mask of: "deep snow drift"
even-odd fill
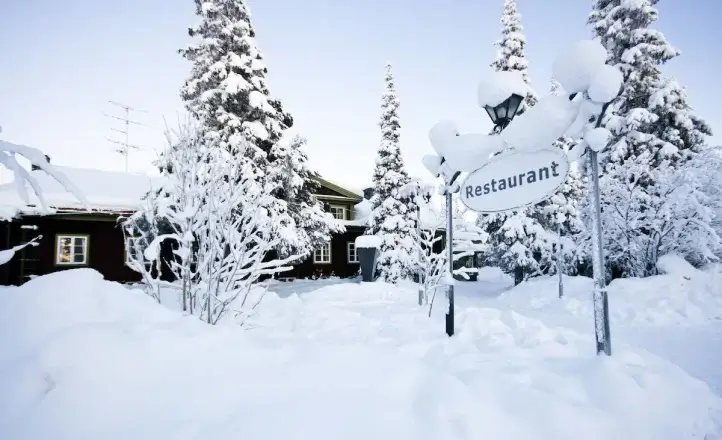
[[[653,355],[616,343],[613,358],[596,357],[591,334],[574,327],[560,328],[554,313],[543,321],[506,308],[485,307],[469,293],[460,297],[456,337],[449,339],[443,332],[443,308],[438,303],[431,320],[416,303],[415,287],[335,281],[303,282],[275,285],[285,298],[270,293],[246,331],[230,326],[211,327],[158,305],[141,293],[104,280],[93,270],[73,270],[37,278],[19,288],[0,288],[0,439],[99,439],[316,439],[321,440],[482,439],[612,439],[625,438],[659,440],[700,439],[712,432],[719,401],[703,383]]]

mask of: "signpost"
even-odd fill
[[[621,93],[623,82],[622,72],[606,63],[608,53],[598,40],[583,40],[574,45],[553,64],[554,75],[569,94],[568,101],[557,96],[544,97],[536,106],[527,109],[520,117],[526,120],[511,135],[501,139],[503,146],[513,148],[491,157],[491,152],[500,151],[498,142],[488,136],[467,134],[462,138],[454,124],[449,122],[438,123],[428,135],[438,156],[424,156],[424,165],[436,177],[443,176],[445,181],[444,192],[448,209],[447,232],[450,272],[452,271],[452,224],[451,209],[452,193],[459,191],[462,202],[470,210],[483,214],[505,212],[542,202],[555,194],[564,183],[569,171],[569,160],[565,152],[546,144],[562,136],[579,138],[588,153],[591,188],[594,289],[594,307],[597,353],[611,355],[611,348],[602,236],[598,152],[607,147],[608,139],[602,140],[600,127],[609,106]],[[495,126],[494,134],[500,135],[515,117],[528,90],[528,86],[519,72],[495,72],[480,84],[478,93],[479,105],[486,110]],[[449,336],[453,335],[453,283],[448,288],[449,308],[446,325]],[[559,296],[563,297],[562,250],[560,243],[558,250]],[[454,184],[459,172],[472,170],[462,185]],[[531,137],[523,131],[538,130],[537,136]],[[574,157],[579,158],[583,152],[575,148]],[[500,96],[508,93],[508,97],[500,102]],[[596,127],[590,131],[590,125],[596,122]]]
[[[569,162],[565,153],[559,149],[550,148],[529,152],[508,151],[496,156],[483,166],[469,175],[461,186],[460,195],[462,202],[470,209],[477,212],[487,214],[507,211],[538,203],[554,195],[564,183],[569,171]]]

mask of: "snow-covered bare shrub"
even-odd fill
[[[656,166],[643,154],[635,160],[629,159],[624,166],[616,167],[601,178],[602,223],[604,228],[603,241],[608,268],[612,277],[643,277],[657,274],[657,260],[664,254],[674,253],[682,256],[689,262],[697,266],[716,260],[720,249],[720,237],[713,228],[714,212],[704,191],[705,187],[704,176],[708,165],[702,160],[693,160],[673,166],[664,161]],[[587,233],[583,241],[584,250],[589,256],[590,248],[590,238]],[[585,207],[585,219],[589,222],[589,210]]]
[[[298,259],[299,255],[294,254],[281,259],[271,257],[283,238],[275,213],[283,211],[277,204],[283,203],[271,195],[273,187],[257,169],[245,150],[252,147],[243,139],[236,139],[236,155],[218,146],[196,129],[181,129],[176,135],[177,139],[162,156],[164,179],[160,191],[149,193],[148,212],[136,214],[131,220],[137,226],[139,220],[144,218],[152,224],[145,240],[136,243],[143,248],[141,253],[134,253],[135,258],[151,261],[157,269],[148,271],[155,285],[165,285],[160,279],[162,266],[169,268],[175,279],[173,286],[178,293],[178,301],[185,311],[211,324],[215,324],[231,313],[241,325],[247,315],[253,311],[264,294],[259,282],[264,278],[289,269],[288,264]],[[164,243],[171,246],[173,256],[164,262],[161,250]],[[143,273],[145,263],[132,266]]]

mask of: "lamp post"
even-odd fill
[[[453,186],[460,173],[455,171],[452,176],[444,175],[445,185],[445,190],[444,192],[446,203],[447,224],[446,229],[448,268],[448,274],[450,279],[445,280],[447,283],[447,294],[448,306],[447,313],[445,317],[445,326],[447,335],[450,337],[454,335],[454,322],[455,314],[453,276],[454,265],[453,258],[453,194],[454,190]],[[442,157],[442,165],[444,160]]]
[[[461,173],[445,166],[445,159],[442,155],[440,162],[429,169],[437,176],[444,178],[444,192],[447,218],[446,223],[446,232],[448,267],[447,294],[448,306],[445,322],[447,336],[454,336],[454,320],[455,316],[453,274],[454,267],[453,252],[453,193],[458,192],[459,188],[454,184]],[[495,106],[483,106],[495,126],[494,133],[499,134],[509,124],[516,115],[524,97],[513,93],[509,98]]]
[[[499,135],[510,123],[517,114],[524,97],[517,94],[513,94],[496,106],[485,106],[484,108],[494,124],[493,134]],[[515,267],[514,276],[515,285],[521,284],[524,275],[521,267]]]

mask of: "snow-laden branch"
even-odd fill
[[[0,265],[3,265],[9,262],[14,256],[17,252],[23,249],[28,246],[39,246],[38,240],[42,239],[42,235],[40,235],[25,243],[16,246],[12,248],[0,251]]]
[[[88,201],[81,192],[64,174],[53,167],[48,161],[46,156],[39,150],[35,148],[14,144],[9,142],[0,140],[0,163],[14,174],[14,185],[18,195],[25,204],[31,204],[30,191],[36,196],[44,212],[51,212],[51,211],[43,195],[43,190],[35,177],[17,161],[17,156],[24,157],[34,166],[45,172],[55,180],[67,191],[71,193],[90,210]],[[0,218],[0,220],[10,220],[7,218]]]

